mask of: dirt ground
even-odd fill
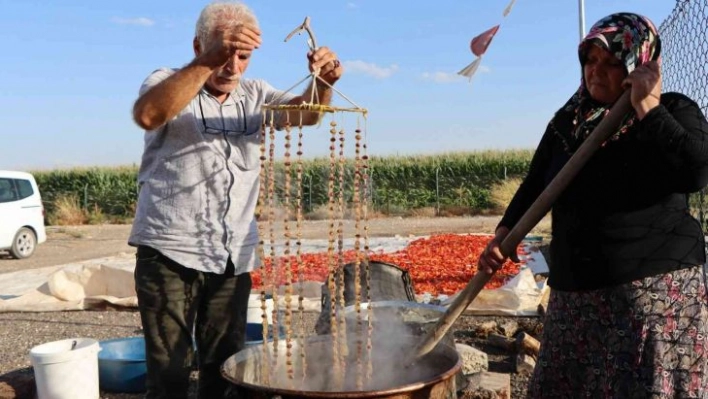
[[[129,225],[87,225],[83,226],[47,226],[48,241],[39,245],[34,255],[27,259],[19,260],[11,259],[7,253],[0,252],[0,273],[59,265],[86,260],[117,255],[123,253],[135,253],[134,249],[126,244],[131,229]],[[499,216],[477,216],[473,217],[443,218],[397,218],[375,219],[369,221],[369,234],[373,237],[416,236],[440,233],[492,233],[499,220]],[[302,235],[303,239],[326,239],[328,235],[328,221],[307,221],[303,224]],[[345,225],[345,229],[353,230],[353,222],[349,221]]]
[[[81,337],[100,340],[139,335],[141,331],[140,317],[135,310],[119,311],[98,311],[49,312],[41,313],[0,313],[0,398],[31,398],[34,382],[28,351],[38,344],[70,338]],[[95,226],[48,226],[48,241],[39,246],[36,253],[30,259],[20,260],[11,259],[6,254],[0,253],[0,273],[58,265],[134,252],[126,242],[131,227],[126,225],[99,225]],[[371,237],[420,236],[441,233],[492,233],[499,220],[499,216],[478,216],[451,218],[401,218],[375,219],[368,222]],[[524,398],[528,376],[514,373],[514,354],[499,350],[486,342],[486,333],[479,334],[480,325],[489,322],[490,318],[462,316],[451,329],[456,341],[474,346],[488,354],[490,371],[511,375],[511,398]],[[537,318],[491,317],[494,324],[505,325],[511,320],[519,325],[519,329],[537,336],[541,328]],[[308,221],[303,225],[302,236],[307,239],[326,239],[328,234],[328,221]],[[137,399],[143,395],[101,392],[100,398],[115,399]],[[531,234],[543,234],[548,228],[548,222],[544,221]],[[317,317],[313,313],[311,323]]]

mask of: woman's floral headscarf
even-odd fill
[[[582,71],[590,45],[596,45],[610,52],[623,63],[628,73],[651,60],[658,60],[660,53],[660,42],[657,30],[653,23],[645,17],[631,13],[616,13],[602,19],[592,26],[589,32],[579,46],[579,57]],[[565,141],[569,151],[574,152],[585,139],[594,129],[608,112],[612,105],[600,104],[592,99],[585,85],[583,72],[579,89],[556,115],[553,122],[558,132]],[[631,112],[622,123],[617,133],[612,136],[610,140],[616,140],[620,134],[625,132],[634,124],[636,116]]]

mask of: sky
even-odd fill
[[[346,98],[335,96],[335,105],[348,106],[350,101],[368,110],[366,136],[369,155],[421,155],[460,151],[534,149],[550,117],[578,87],[581,78],[576,49],[579,41],[579,0],[517,0],[508,17],[501,15],[510,0],[447,0],[425,1],[381,0],[253,0],[245,2],[254,10],[263,32],[261,48],[255,51],[245,77],[262,79],[285,91],[307,76],[306,36],[297,36],[285,43],[284,38],[309,15],[318,44],[334,50],[346,69],[336,87]],[[73,0],[0,0],[0,37],[4,37],[0,78],[0,139],[0,169],[23,170],[48,170],[78,167],[140,165],[144,133],[131,119],[131,109],[142,81],[158,67],[180,67],[193,59],[192,40],[197,16],[207,1],[123,0],[119,1]],[[658,25],[673,11],[676,0],[584,0],[586,30],[598,19],[617,11],[630,11],[646,15]],[[470,52],[470,39],[497,24],[502,24],[483,58],[481,67],[471,81],[456,74],[476,57]],[[324,156],[328,143],[316,129],[306,140],[306,156]],[[343,125],[356,124],[356,117],[341,120]],[[305,86],[292,89],[298,95]]]

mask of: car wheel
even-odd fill
[[[30,257],[36,249],[37,241],[35,233],[30,228],[22,227],[17,233],[14,238],[12,247],[10,249],[11,256],[17,259],[21,259]]]

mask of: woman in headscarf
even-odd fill
[[[632,111],[623,119],[617,131],[602,145],[553,204],[549,284],[552,289],[544,326],[541,350],[528,390],[528,398],[708,398],[708,302],[704,272],[705,242],[700,223],[689,213],[688,194],[702,189],[708,182],[708,124],[697,103],[680,93],[661,93],[660,43],[656,28],[647,18],[631,13],[616,13],[596,22],[578,48],[583,80],[579,89],[552,118],[532,160],[528,174],[515,195],[478,265],[490,273],[507,260],[498,247],[506,235],[598,124],[625,90],[631,90]]]

